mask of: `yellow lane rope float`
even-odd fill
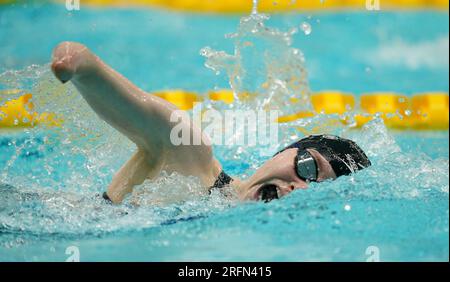
[[[449,96],[444,93],[424,93],[413,97],[411,103],[412,113],[412,117],[414,121],[413,126],[417,129],[427,129],[431,124],[434,129],[440,129],[444,130],[449,128]]]
[[[259,0],[258,10],[261,12],[275,12],[319,10],[324,9],[372,9],[369,7],[378,7],[383,10],[390,9],[434,9],[449,10],[449,0],[324,0]],[[83,0],[80,5],[109,6],[117,6],[121,7],[128,6],[154,6],[168,9],[193,12],[236,13],[247,13],[252,10],[252,0]],[[56,2],[65,3],[65,0],[55,0]],[[11,1],[2,0],[6,3]]]
[[[367,93],[360,96],[358,106],[356,108],[355,97],[347,93],[343,93],[335,91],[324,91],[312,95],[312,102],[315,112],[320,113],[342,115],[348,113],[355,113],[354,118],[356,123],[355,126],[359,128],[377,116],[382,118],[388,128],[402,130],[448,130],[449,126],[449,97],[447,93],[439,92],[433,92],[418,94],[408,97],[404,95],[388,92]],[[343,117],[343,123],[349,123],[348,118]],[[299,118],[306,115],[304,113],[299,113]]]
[[[202,102],[203,100],[200,96],[195,93],[177,89],[175,90],[168,90],[164,91],[154,92],[152,94],[164,99],[170,102],[175,105],[182,110],[188,110],[192,108],[194,103],[197,102]]]
[[[32,94],[25,94],[17,98],[6,102],[2,105],[0,105],[0,128],[28,128],[33,127],[37,125],[56,126],[60,125],[62,121],[56,117],[55,113],[49,113],[45,112],[40,114],[34,111],[34,105],[31,100],[32,98]],[[7,93],[17,93],[10,91],[2,91],[0,95]]]
[[[353,94],[328,90],[314,93],[311,97],[313,112],[300,112],[291,115],[279,117],[278,122],[285,123],[304,118],[312,117],[319,113],[340,115],[344,124],[353,123],[357,129],[377,116],[383,118],[387,127],[400,130],[449,130],[449,97],[447,93],[441,92],[432,92],[416,94],[410,97],[392,92],[383,92],[367,93],[360,96],[358,102]],[[0,106],[0,128],[25,127],[32,127],[36,125],[61,126],[62,120],[52,113],[45,113],[39,114],[35,112],[31,94],[25,94],[17,99],[13,99]],[[230,104],[236,99],[231,90],[227,89],[214,90],[202,95],[178,89],[160,91],[151,93],[170,102],[183,110],[191,110],[194,103],[198,103],[208,99],[212,101],[218,101]],[[11,93],[20,93],[20,90],[4,90],[0,94]],[[243,100],[249,95],[241,95]],[[353,121],[349,120],[351,116],[355,117]]]

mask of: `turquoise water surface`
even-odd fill
[[[133,144],[100,120],[70,85],[61,86],[51,75],[48,65],[52,49],[59,41],[72,40],[84,43],[108,63],[146,91],[170,88],[181,88],[201,93],[216,87],[228,87],[226,75],[216,75],[205,67],[199,51],[206,46],[232,53],[233,42],[224,38],[224,34],[235,32],[240,16],[194,15],[146,9],[91,9],[87,7],[72,13],[57,5],[0,6],[0,89],[20,88],[33,93],[38,110],[58,112],[64,116],[64,126],[56,129],[35,128],[16,131],[0,131],[0,261],[65,261],[69,256],[65,251],[72,246],[78,247],[81,261],[210,261],[366,261],[377,249],[381,261],[449,261],[449,132],[399,132],[387,130],[381,120],[374,120],[359,131],[343,127],[322,130],[352,138],[366,150],[374,166],[352,176],[342,177],[335,181],[311,185],[310,189],[295,192],[280,200],[269,203],[238,203],[219,194],[203,195],[197,179],[176,175],[164,175],[158,180],[144,182],[123,205],[113,207],[104,203],[98,195],[104,191],[116,170],[127,160],[134,149]],[[425,91],[448,91],[449,15],[445,13],[429,12],[352,12],[275,15],[266,25],[286,30],[307,21],[312,25],[312,34],[296,33],[293,45],[304,52],[311,90],[338,89],[359,95],[365,92],[394,91],[408,95]],[[265,161],[256,148],[215,146],[216,155],[230,174],[247,176]],[[283,125],[280,130],[280,147],[301,133],[292,131],[292,125]],[[333,118],[322,116],[300,125],[309,128]]]

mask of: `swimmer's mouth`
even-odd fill
[[[266,203],[267,203],[275,199],[279,199],[278,190],[277,186],[272,184],[267,184],[262,186],[258,189],[258,191],[257,196],[258,200],[263,201]]]

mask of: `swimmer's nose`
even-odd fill
[[[61,81],[63,83],[65,83],[71,79],[73,75],[73,70],[67,67],[67,65],[64,61],[62,62],[53,62],[51,66],[52,71],[57,79]]]

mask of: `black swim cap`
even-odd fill
[[[314,149],[317,151],[327,159],[331,165],[337,177],[350,174],[370,166],[371,162],[361,148],[353,141],[332,135],[313,135],[302,139],[278,152],[276,155],[287,149],[293,148],[304,149]]]

